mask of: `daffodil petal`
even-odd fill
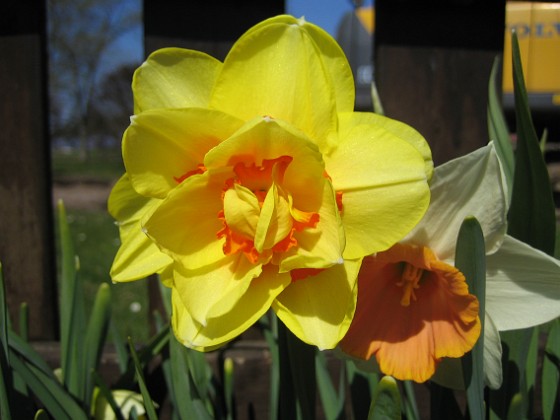
[[[354,127],[360,125],[369,125],[375,127],[380,127],[412,145],[423,157],[425,165],[425,172],[428,180],[432,178],[434,167],[431,150],[428,144],[422,135],[412,127],[402,122],[375,113],[365,112],[352,112],[350,113],[343,113],[339,114],[339,132],[344,133],[348,132]]]
[[[302,130],[321,147],[335,128],[337,123],[335,93],[331,78],[325,67],[316,44],[306,31],[297,23],[273,22],[256,27],[244,34],[234,45],[226,58],[212,94],[210,106],[245,120],[249,120],[258,116],[267,116],[287,121]]]
[[[252,280],[261,274],[262,267],[251,263],[241,254],[230,256],[223,256],[221,260],[205,267],[194,269],[187,269],[178,264],[174,266],[173,286],[178,292],[184,304],[188,308],[191,316],[204,327],[207,323],[208,318],[221,316],[230,311],[251,286]]]
[[[111,279],[116,282],[130,281],[144,278],[161,270],[172,262],[171,258],[159,250],[154,242],[149,239],[143,231],[141,225],[141,219],[144,215],[152,213],[162,201],[144,197],[135,192],[126,173],[114,187],[109,197],[108,206],[110,214],[116,219],[119,226],[121,245],[116,255],[111,268]]]
[[[326,168],[336,191],[342,193],[342,219],[346,235],[346,247],[344,251],[344,258],[357,258],[385,250],[405,236],[418,222],[424,214],[428,206],[430,194],[426,176],[424,159],[417,149],[384,129],[365,125],[358,125],[348,131],[335,151],[326,158]],[[399,164],[394,164],[397,155]]]
[[[212,264],[224,258],[223,243],[217,236],[217,232],[224,226],[218,215],[223,207],[221,193],[225,176],[210,176],[207,171],[205,174],[192,176],[184,181],[172,191],[151,216],[143,220],[143,225],[146,233],[169,255],[187,268],[194,269]]]
[[[485,383],[492,389],[499,389],[502,383],[502,368],[501,361],[502,351],[500,335],[491,318],[486,314],[485,320],[484,337],[484,353],[483,370],[485,374]],[[437,367],[436,371],[430,380],[445,387],[457,390],[464,390],[465,388],[461,359],[455,358],[444,358]]]
[[[320,52],[323,63],[331,78],[335,90],[337,109],[338,112],[352,111],[354,107],[355,95],[355,87],[351,68],[343,51],[336,41],[326,32],[321,28],[313,24],[308,22],[303,18],[296,18],[290,15],[279,15],[266,20],[252,27],[245,35],[258,30],[265,26],[273,24],[297,25],[311,37]]]
[[[542,324],[560,316],[560,261],[510,236],[506,236],[500,249],[495,253],[487,257],[486,309],[499,331],[526,328]]]
[[[342,263],[342,255],[345,244],[345,233],[336,204],[336,199],[332,186],[329,182],[323,181],[323,198],[322,205],[318,212],[320,217],[316,228],[312,229],[307,229],[296,234],[298,246],[283,255],[280,262],[280,272],[284,272],[300,268],[325,268]]]
[[[187,109],[158,109],[141,113],[131,119],[131,123],[123,137],[123,157],[126,169],[136,191],[143,195],[160,198],[164,198],[171,189],[175,187],[186,177],[200,169],[206,153],[213,147],[229,136],[241,126],[242,122],[221,112],[199,108],[189,108]]]
[[[273,304],[275,312],[285,325],[299,338],[305,342],[316,346],[321,350],[334,348],[349,328],[355,310],[357,290],[357,276],[362,260],[347,260],[342,264],[338,264],[321,271],[317,274],[300,280],[296,280],[277,297]]]
[[[275,268],[269,265],[264,267],[260,276],[252,280],[246,291],[227,312],[217,317],[206,319],[206,325],[202,326],[194,320],[185,306],[179,292],[174,289],[172,297],[173,305],[173,329],[178,339],[185,345],[200,351],[208,351],[218,347],[239,335],[256,322],[270,307],[272,302],[281,291],[289,286],[291,280],[289,274],[279,274]]]
[[[502,384],[503,377],[502,360],[502,350],[501,339],[498,330],[489,314],[486,312],[484,330],[484,353],[483,368],[485,375],[486,384],[492,389],[499,389]]]
[[[135,114],[154,108],[169,108],[200,107],[208,105],[211,90],[222,65],[220,61],[202,52],[178,48],[164,48],[154,52],[148,58],[136,71],[133,78],[132,87],[134,95],[134,110]]]
[[[464,219],[469,216],[474,216],[479,221],[484,235],[487,255],[495,252],[500,246],[506,231],[507,223],[507,194],[505,182],[493,144],[490,144],[466,155],[436,167],[430,188],[432,196],[430,206],[423,219],[403,241],[418,244],[428,244],[440,260],[453,260],[455,256],[455,247],[459,229]]]
[[[204,161],[204,166],[210,169],[240,163],[262,165],[263,160],[273,160],[285,155],[292,158],[284,174],[282,185],[292,196],[297,208],[306,211],[315,211],[320,205],[322,198],[322,189],[312,188],[324,182],[324,163],[319,149],[305,134],[283,121],[266,117],[254,119],[248,122],[229,138],[208,152]]]

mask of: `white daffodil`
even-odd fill
[[[500,387],[502,379],[500,331],[525,328],[542,324],[560,316],[560,263],[555,259],[506,234],[508,202],[505,179],[493,143],[436,168],[431,185],[432,200],[428,212],[414,230],[401,242],[388,250],[365,259],[359,276],[357,309],[348,333],[341,342],[341,349],[350,356],[377,363],[382,372],[403,380],[422,382],[430,378],[450,387],[462,387],[459,358],[473,347],[480,333],[480,321],[478,317],[478,301],[469,293],[463,274],[454,267],[456,239],[463,220],[470,215],[476,217],[483,231],[486,250],[486,309],[484,329],[484,368],[488,385],[492,388]],[[443,359],[445,365],[436,368]]]

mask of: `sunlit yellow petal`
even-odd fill
[[[345,258],[357,258],[384,250],[403,238],[418,222],[427,210],[430,195],[427,180],[425,161],[417,149],[384,129],[365,125],[358,125],[351,129],[333,153],[326,158],[326,168],[336,190],[342,193],[342,218],[346,234]],[[394,162],[398,156],[398,165]]]
[[[335,92],[331,78],[325,67],[317,46],[306,30],[297,23],[273,22],[250,30],[235,43],[227,57],[212,94],[210,105],[242,119],[247,120],[260,116],[268,116],[287,121],[302,130],[315,142],[320,145],[326,142],[330,133],[337,126]]]
[[[391,133],[399,138],[408,142],[419,151],[423,158],[425,163],[425,171],[428,181],[432,176],[434,167],[431,150],[427,142],[422,135],[412,127],[399,121],[375,113],[365,112],[353,112],[351,113],[343,113],[339,114],[339,132],[343,138],[345,133],[350,132],[355,126],[362,125],[368,125],[372,127],[379,127]]]
[[[319,210],[319,220],[316,229],[310,229],[300,232],[296,235],[298,242],[298,247],[291,250],[281,257],[279,264],[281,273],[282,272],[300,268],[326,268],[342,262],[342,254],[345,244],[345,234],[336,203],[336,199],[330,182],[323,182],[323,200],[321,208]]]
[[[337,107],[338,112],[352,111],[354,106],[355,92],[355,87],[351,68],[345,55],[341,48],[329,34],[321,28],[305,20],[305,18],[296,18],[290,15],[279,15],[266,20],[254,26],[246,32],[245,36],[266,26],[273,24],[298,25],[312,39],[319,51],[324,65],[332,81],[335,91]]]
[[[223,241],[218,239],[217,232],[224,226],[218,216],[223,206],[221,198],[224,176],[211,176],[207,173],[190,177],[172,191],[153,214],[143,222],[146,233],[168,254],[187,268],[194,269],[215,263],[224,257],[223,248]]]
[[[321,349],[330,349],[336,346],[349,328],[355,309],[357,289],[357,276],[361,264],[361,260],[347,260],[342,264],[338,264],[324,270],[318,271],[316,275],[295,281],[278,296],[273,305],[278,316],[294,334],[303,341],[317,346]]]
[[[173,329],[180,342],[189,347],[202,351],[209,351],[220,346],[239,335],[256,322],[269,309],[272,302],[276,297],[291,282],[289,274],[278,274],[274,266],[263,267],[263,273],[258,278],[251,280],[251,285],[228,312],[215,318],[207,318],[205,327],[196,322],[192,317],[179,296],[179,292],[174,289],[172,294],[173,308],[173,317],[172,321]]]
[[[155,244],[144,233],[141,226],[141,218],[152,213],[162,200],[146,198],[136,193],[132,187],[127,175],[123,175],[113,188],[108,201],[109,212],[116,219],[119,226],[121,245],[116,255],[111,268],[111,277],[113,281],[118,282],[141,279],[160,271],[172,262],[171,258],[160,251]]]
[[[154,108],[175,108],[207,106],[212,88],[222,65],[218,60],[202,52],[177,48],[165,48],[156,51],[150,55],[145,63],[137,69],[134,75],[132,86],[134,97],[134,108],[135,114]]]
[[[252,264],[241,254],[227,257],[222,255],[222,259],[210,265],[192,270],[184,268],[180,264],[176,264],[173,279],[173,288],[178,291],[180,297],[194,319],[203,326],[207,324],[207,318],[218,317],[229,312],[252,284],[253,279],[261,274],[261,266]]]
[[[136,191],[143,195],[164,198],[170,190],[191,174],[201,170],[205,154],[213,147],[233,133],[241,125],[241,121],[220,112],[198,108],[186,109],[159,109],[145,112],[134,117],[123,138],[123,157],[126,169]]]

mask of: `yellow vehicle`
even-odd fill
[[[523,68],[530,106],[533,111],[539,113],[553,113],[560,112],[560,3],[513,1],[507,1],[506,12],[506,33],[504,47],[503,72],[503,83],[504,105],[507,110],[513,108],[513,91],[511,53],[511,31],[515,31],[518,37]]]
[[[546,120],[542,123],[548,127],[560,125],[560,2],[544,2],[506,1],[506,24],[504,42],[503,67],[503,102],[507,115],[513,110],[513,93],[511,51],[511,31],[515,30],[518,37],[530,107],[534,114],[544,115]],[[357,106],[367,109],[371,108],[370,87],[373,70],[373,56],[374,16],[375,10],[373,6],[357,8],[342,19],[336,36],[346,53],[353,69],[357,88]]]

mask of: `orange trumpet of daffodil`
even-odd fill
[[[464,218],[474,216],[479,222],[483,231],[486,254],[486,296],[484,333],[484,369],[487,385],[498,389],[502,382],[500,331],[525,328],[541,324],[560,316],[560,261],[506,235],[508,200],[506,183],[494,146],[491,144],[437,167],[431,183],[432,199],[429,209],[420,223],[400,242],[387,250],[365,258],[359,275],[357,308],[351,326],[339,346],[343,352],[357,359],[360,366],[368,365],[398,379],[423,382],[431,378],[446,386],[458,388],[463,386],[459,358],[472,348],[482,332],[477,299],[469,293],[463,274],[454,267],[455,249],[458,233]],[[435,368],[443,361],[440,371]]]
[[[355,310],[357,274],[364,256],[385,250],[404,237],[422,217],[428,207],[432,161],[428,145],[416,131],[402,123],[370,113],[354,113],[354,85],[349,64],[336,42],[317,26],[290,16],[279,16],[265,21],[248,30],[234,45],[223,63],[198,51],[171,48],[155,51],[133,76],[135,113],[123,138],[123,156],[126,172],[110,194],[109,209],[120,225],[122,242],[111,271],[113,281],[131,281],[159,272],[164,282],[172,288],[173,327],[176,337],[187,346],[201,350],[211,350],[238,336],[272,307],[288,328],[302,340],[322,348],[333,348],[347,330]]]

